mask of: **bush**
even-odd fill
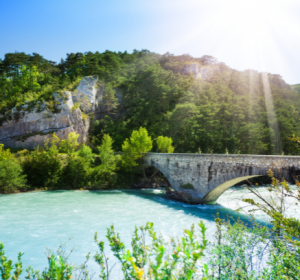
[[[62,140],[60,143],[60,152],[70,154],[75,152],[79,144],[78,144],[77,140],[79,136],[80,135],[75,132],[72,132],[68,134],[68,139]]]
[[[77,154],[81,157],[86,159],[88,162],[93,163],[94,161],[93,152],[92,154],[92,149],[84,144],[80,147],[80,148]]]
[[[22,174],[23,170],[19,163],[12,159],[6,159],[8,160],[0,161],[0,192],[5,193],[11,193],[20,190],[25,190],[26,188],[26,176]]]
[[[190,230],[184,230],[184,236],[180,239],[176,240],[172,237],[171,241],[167,241],[160,235],[155,232],[152,223],[148,223],[140,228],[136,227],[132,236],[132,246],[131,251],[127,249],[113,226],[107,229],[107,238],[111,249],[121,266],[123,276],[125,280],[136,280],[147,279],[151,280],[164,279],[197,279],[197,263],[204,255],[204,251],[207,246],[207,241],[205,237],[206,228],[202,222],[198,223],[202,234],[199,239],[195,234],[195,229],[193,225]],[[35,279],[39,280],[54,279],[66,280],[71,279],[86,280],[91,279],[91,275],[87,270],[87,266],[86,262],[79,266],[71,265],[65,251],[59,249],[57,253],[49,251],[48,256],[48,267],[41,273],[38,271],[34,271],[32,267],[26,268],[27,274],[26,279]],[[19,255],[18,261],[15,265],[5,256],[4,245],[0,242],[0,268],[1,274],[3,280],[12,279],[18,279],[22,272],[21,252]],[[108,267],[108,259],[105,254],[104,249],[104,242],[97,239],[97,233],[95,233],[94,239],[100,251],[95,254],[94,259],[100,267],[99,279],[106,280],[111,279],[110,274],[112,267]],[[11,277],[12,272],[16,277]],[[149,241],[146,245],[146,237]],[[89,259],[89,253],[86,258]]]
[[[69,188],[75,189],[85,187],[88,185],[89,181],[89,175],[91,174],[91,170],[90,161],[86,158],[79,156],[75,153],[73,153],[67,156],[67,164],[64,168],[62,177],[60,181],[61,184]]]
[[[53,134],[50,148],[47,141],[45,144],[45,148],[44,149],[37,147],[31,154],[27,154],[22,161],[22,166],[25,174],[26,174],[29,185],[36,188],[52,188],[57,187],[57,184],[63,172],[63,168],[64,164],[63,157],[60,156],[58,151],[57,144],[59,140],[58,137]]]
[[[0,192],[5,193],[10,193],[14,192],[18,190],[22,190],[26,189],[26,176],[21,173],[23,172],[22,168],[13,155],[14,154],[11,154],[9,149],[3,149],[4,144],[0,144]]]
[[[187,184],[182,184],[180,187],[180,188],[185,189],[194,189],[194,186],[190,183],[185,183]]]

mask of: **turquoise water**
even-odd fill
[[[71,256],[71,260],[78,264],[83,262],[85,256],[88,252],[95,253],[97,248],[93,241],[94,233],[98,232],[99,239],[105,240],[106,228],[113,224],[126,244],[130,246],[130,239],[135,225],[143,225],[147,222],[153,222],[157,231],[161,232],[165,236],[182,235],[182,229],[198,223],[201,218],[207,227],[207,238],[212,241],[215,230],[214,220],[218,211],[222,217],[230,216],[237,217],[238,214],[233,211],[239,207],[247,206],[239,201],[241,197],[252,197],[245,188],[233,188],[224,193],[218,200],[219,205],[205,205],[193,206],[178,202],[170,201],[165,199],[162,192],[157,190],[121,191],[94,192],[84,191],[69,191],[35,192],[6,195],[0,195],[0,241],[4,243],[7,255],[15,260],[19,251],[25,252],[23,259],[24,267],[31,265],[36,269],[42,270],[47,264],[45,250],[47,246],[52,249],[56,249],[61,243],[66,242],[69,249],[76,248]],[[90,260],[89,265],[91,270],[98,272],[98,268],[94,262]],[[116,267],[113,279],[122,279]],[[298,215],[294,206],[289,209],[292,216]],[[257,217],[262,221],[266,221],[264,216],[258,213]],[[259,188],[263,192],[267,192],[265,188]]]

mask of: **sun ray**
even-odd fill
[[[266,112],[267,114],[268,125],[270,133],[270,139],[272,147],[273,153],[274,154],[280,154],[282,153],[280,136],[278,123],[274,107],[271,88],[269,81],[268,73],[264,72],[260,75],[262,76],[263,89],[265,97]]]

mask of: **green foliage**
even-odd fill
[[[293,85],[292,88],[293,90],[300,94],[300,84],[296,84],[298,85]]]
[[[203,223],[199,223],[200,233],[200,239],[196,235],[194,224],[189,231],[185,228],[183,238],[176,240],[173,237],[169,242],[155,232],[152,223],[148,223],[138,229],[136,226],[132,239],[132,246],[131,250],[126,249],[125,245],[121,240],[119,234],[115,230],[114,225],[107,229],[107,238],[111,249],[120,264],[123,274],[125,280],[136,280],[147,279],[151,280],[164,279],[173,279],[186,280],[197,279],[197,265],[204,255],[204,251],[207,247],[207,241],[205,235],[206,229]],[[87,270],[86,262],[79,266],[70,265],[68,258],[63,250],[59,249],[56,253],[50,251],[48,254],[48,267],[41,273],[30,267],[26,268],[27,274],[26,279],[34,279],[38,280],[57,279],[61,280],[74,279],[88,280],[90,276]],[[22,272],[21,252],[19,255],[18,261],[15,265],[14,277],[10,278],[10,273],[13,268],[13,263],[5,255],[4,246],[0,242],[0,271],[2,274],[0,279],[4,280],[13,279],[18,279]],[[108,258],[105,253],[103,240],[99,242],[96,233],[94,239],[100,251],[95,254],[94,259],[100,266],[100,270],[99,279],[107,280],[110,279],[110,273],[111,269],[108,264]],[[85,259],[89,260],[89,253]]]
[[[2,280],[7,280],[11,279],[14,280],[18,280],[23,270],[22,269],[22,265],[21,258],[23,254],[21,253],[18,254],[18,262],[13,265],[13,264],[12,260],[8,260],[7,255],[6,257],[3,243],[0,242],[0,275]],[[13,275],[11,275],[11,273],[13,270]]]
[[[87,187],[89,182],[89,176],[91,172],[91,163],[89,158],[79,156],[75,153],[72,153],[67,155],[67,163],[63,170],[63,173],[61,177],[59,182],[61,186],[64,186],[68,188],[76,189],[84,187]]]
[[[82,144],[78,152],[77,151],[78,156],[79,156],[86,159],[88,162],[93,163],[94,161],[94,157],[92,151],[92,149],[88,146],[87,146],[84,144]]]
[[[104,173],[110,173],[115,171],[116,169],[117,159],[112,148],[113,141],[111,137],[107,134],[105,134],[102,140],[102,145],[97,147],[99,151],[99,155],[101,162],[101,168]]]
[[[23,172],[22,168],[13,155],[14,154],[11,154],[9,149],[3,149],[3,144],[0,144],[0,193],[9,193],[14,192],[18,190],[25,190],[26,188],[26,184],[25,186],[26,181],[26,177],[21,173]]]
[[[12,159],[13,157],[13,156],[10,151],[10,149],[4,149],[4,145],[2,144],[0,144],[0,161],[6,161],[4,160]]]
[[[138,131],[133,131],[130,138],[130,144],[137,155],[139,157],[143,156],[144,154],[152,149],[152,143],[151,136],[148,136],[148,132],[146,128],[140,127]]]
[[[72,107],[72,111],[76,111],[75,110],[80,108],[80,102],[75,102],[73,106]]]
[[[89,253],[86,257],[86,262],[79,266],[76,266],[70,263],[68,258],[71,252],[66,252],[66,244],[62,244],[56,251],[54,251],[47,249],[47,253],[48,265],[42,272],[36,271],[30,266],[26,269],[27,274],[26,279],[43,280],[54,279],[61,280],[80,279],[84,279],[89,280],[90,275],[88,273],[86,269],[87,268],[86,263],[90,259]]]
[[[93,154],[92,153],[92,149],[84,144],[80,148],[77,153],[76,150],[79,145],[77,141],[79,135],[75,132],[70,132],[67,139],[60,141],[60,151],[67,154],[66,157],[66,163],[64,167],[62,175],[60,179],[59,184],[68,188],[76,189],[78,188],[87,187],[90,183],[90,177],[92,170],[91,164],[94,162]]]
[[[152,223],[147,223],[145,227],[140,227],[140,231],[136,226],[132,239],[132,251],[126,250],[124,243],[120,239],[119,235],[112,226],[107,230],[107,235],[112,251],[121,264],[124,279],[128,280],[133,279],[137,280],[146,278],[150,280],[153,279],[195,279],[197,269],[196,265],[200,258],[204,256],[204,251],[207,245],[207,241],[205,237],[206,228],[202,222],[198,224],[201,230],[201,239],[196,238],[194,224],[190,230],[184,230],[184,236],[176,242],[173,237],[170,242],[166,241],[154,231]],[[150,243],[146,243],[146,238],[150,239]],[[167,249],[170,245],[170,250]]]
[[[102,145],[98,147],[101,164],[95,166],[95,155],[93,155],[91,148],[84,144],[82,144],[77,152],[78,146],[77,138],[80,136],[74,132],[69,134],[68,139],[60,141],[58,137],[54,133],[51,138],[51,143],[46,139],[44,148],[37,147],[33,152],[23,151],[19,152],[19,158],[22,168],[18,164],[14,157],[8,150],[3,150],[0,145],[0,164],[3,168],[0,171],[0,191],[7,193],[27,188],[24,183],[26,175],[28,184],[31,189],[42,188],[46,189],[69,188],[73,189],[86,188],[105,188],[113,186],[117,179],[116,171],[121,161],[121,155],[115,155],[112,147],[113,141],[109,135],[105,135],[102,141]],[[60,150],[65,153],[59,153]]]
[[[194,186],[190,183],[186,183],[181,185],[180,184],[180,188],[185,189],[194,189]]]
[[[45,104],[51,113],[59,110],[57,101],[52,94],[56,92],[62,97],[62,92],[68,90],[76,94],[75,89],[83,76],[97,75],[103,87],[103,105],[105,114],[114,114],[114,118],[106,118],[93,127],[91,138],[95,146],[99,145],[104,134],[109,134],[114,140],[114,150],[121,151],[125,140],[130,137],[131,131],[145,126],[153,140],[162,134],[172,138],[173,145],[178,152],[224,153],[265,154],[295,154],[300,153],[288,139],[292,134],[300,135],[300,126],[298,110],[300,104],[299,85],[289,86],[280,76],[251,70],[241,71],[234,70],[210,56],[195,58],[189,55],[176,56],[169,53],[161,55],[145,50],[135,50],[131,53],[106,51],[102,52],[70,53],[58,64],[48,60],[36,53],[31,54],[19,53],[7,53],[4,59],[0,61],[0,124],[12,118],[20,118],[25,110],[42,110],[41,104]],[[79,98],[73,109],[79,107],[88,114],[88,101]],[[117,101],[115,94],[117,88],[122,91],[122,103],[116,108]],[[189,70],[192,64],[200,71],[197,73]],[[87,119],[88,115],[82,115]]]
[[[11,193],[20,190],[26,190],[26,176],[22,174],[23,172],[22,168],[19,163],[15,160],[11,159],[7,159],[9,160],[0,161],[0,193]]]
[[[52,136],[51,144],[49,146],[49,139],[46,140],[44,149],[39,147],[38,147],[31,153],[26,154],[21,162],[23,169],[25,175],[26,173],[28,183],[31,187],[36,188],[51,188],[55,187],[61,176],[63,172],[63,168],[64,164],[57,147],[59,140],[55,133]]]
[[[94,168],[91,175],[93,184],[91,185],[96,186],[101,186],[106,188],[111,185],[115,183],[116,176],[115,172],[118,168],[117,165],[119,161],[120,163],[120,155],[115,155],[115,154],[112,148],[113,141],[111,137],[107,134],[105,134],[102,140],[101,146],[97,147],[99,151],[99,157],[101,161],[101,165]]]
[[[299,219],[287,216],[285,212],[289,206],[287,203],[286,198],[293,198],[297,201],[296,206],[300,201],[300,182],[296,179],[295,181],[296,189],[292,189],[285,180],[280,181],[273,176],[273,172],[269,169],[269,175],[272,179],[272,183],[268,189],[270,193],[270,198],[263,197],[257,190],[248,187],[249,191],[256,196],[260,200],[256,202],[252,199],[243,199],[244,203],[245,201],[256,208],[251,211],[259,210],[263,211],[269,218],[272,225],[269,241],[270,242],[269,259],[269,267],[263,271],[262,275],[269,277],[272,279],[297,279],[300,273],[300,268],[299,264],[300,258],[300,244],[299,240],[300,234],[300,223]],[[294,136],[295,141],[297,140]]]
[[[77,140],[79,136],[80,135],[75,132],[70,132],[68,136],[68,139],[61,140],[60,145],[60,152],[69,154],[74,153],[79,144],[78,144]]]
[[[115,90],[110,83],[106,83],[103,92],[103,100],[106,107],[106,110],[107,116],[111,111],[112,110],[116,109],[117,105],[118,99],[116,96],[116,92]]]
[[[158,149],[159,149],[161,153],[173,153],[174,149],[173,145],[172,147],[172,142],[173,142],[171,138],[170,137],[166,137],[160,136],[157,139],[157,143]]]
[[[260,267],[261,263],[265,261],[269,256],[269,247],[265,244],[272,238],[268,228],[255,222],[250,226],[238,219],[232,226],[231,221],[224,221],[218,217],[215,219],[217,227],[215,238],[215,243],[209,253],[208,262],[207,279],[265,279],[256,276],[262,276],[261,272],[265,269],[268,269],[265,263]]]
[[[94,138],[101,139],[104,133],[109,133],[115,141],[114,146],[115,150],[121,150],[122,144],[132,130],[137,130],[140,126],[146,127],[153,140],[162,134],[172,138],[176,151],[196,153],[200,150],[204,153],[224,153],[265,154],[298,154],[298,150],[294,148],[288,137],[294,133],[300,134],[299,115],[294,114],[293,106],[297,109],[300,105],[300,96],[285,83],[280,76],[249,70],[241,72],[229,68],[223,63],[219,63],[211,57],[194,58],[188,55],[178,56],[167,54],[162,56],[149,53],[136,62],[134,61],[126,66],[123,71],[118,72],[119,78],[116,83],[123,93],[123,100],[117,111],[123,117],[115,118],[106,118],[92,132],[93,141],[98,141]],[[198,64],[200,68],[209,70],[209,78],[205,79],[196,78],[185,70],[191,64]],[[125,107],[126,114],[122,114]]]
[[[144,154],[152,149],[152,141],[151,136],[148,136],[148,132],[147,132],[146,128],[140,127],[139,131],[133,131],[130,138],[125,140],[123,145],[122,146],[122,152],[123,150],[122,159],[122,163],[124,167],[129,169],[137,165],[136,160],[142,157]]]

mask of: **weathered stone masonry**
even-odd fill
[[[294,176],[300,174],[300,156],[242,155],[194,154],[170,154],[148,153],[144,158],[145,164],[153,166],[160,170],[166,177],[174,190],[184,192],[190,196],[195,203],[209,203],[217,200],[220,195],[230,187],[237,183],[249,178],[258,176],[267,175],[267,171],[271,169],[276,177],[280,178],[284,178],[288,181],[293,182]],[[181,187],[187,183],[192,184],[195,189],[188,190]]]

